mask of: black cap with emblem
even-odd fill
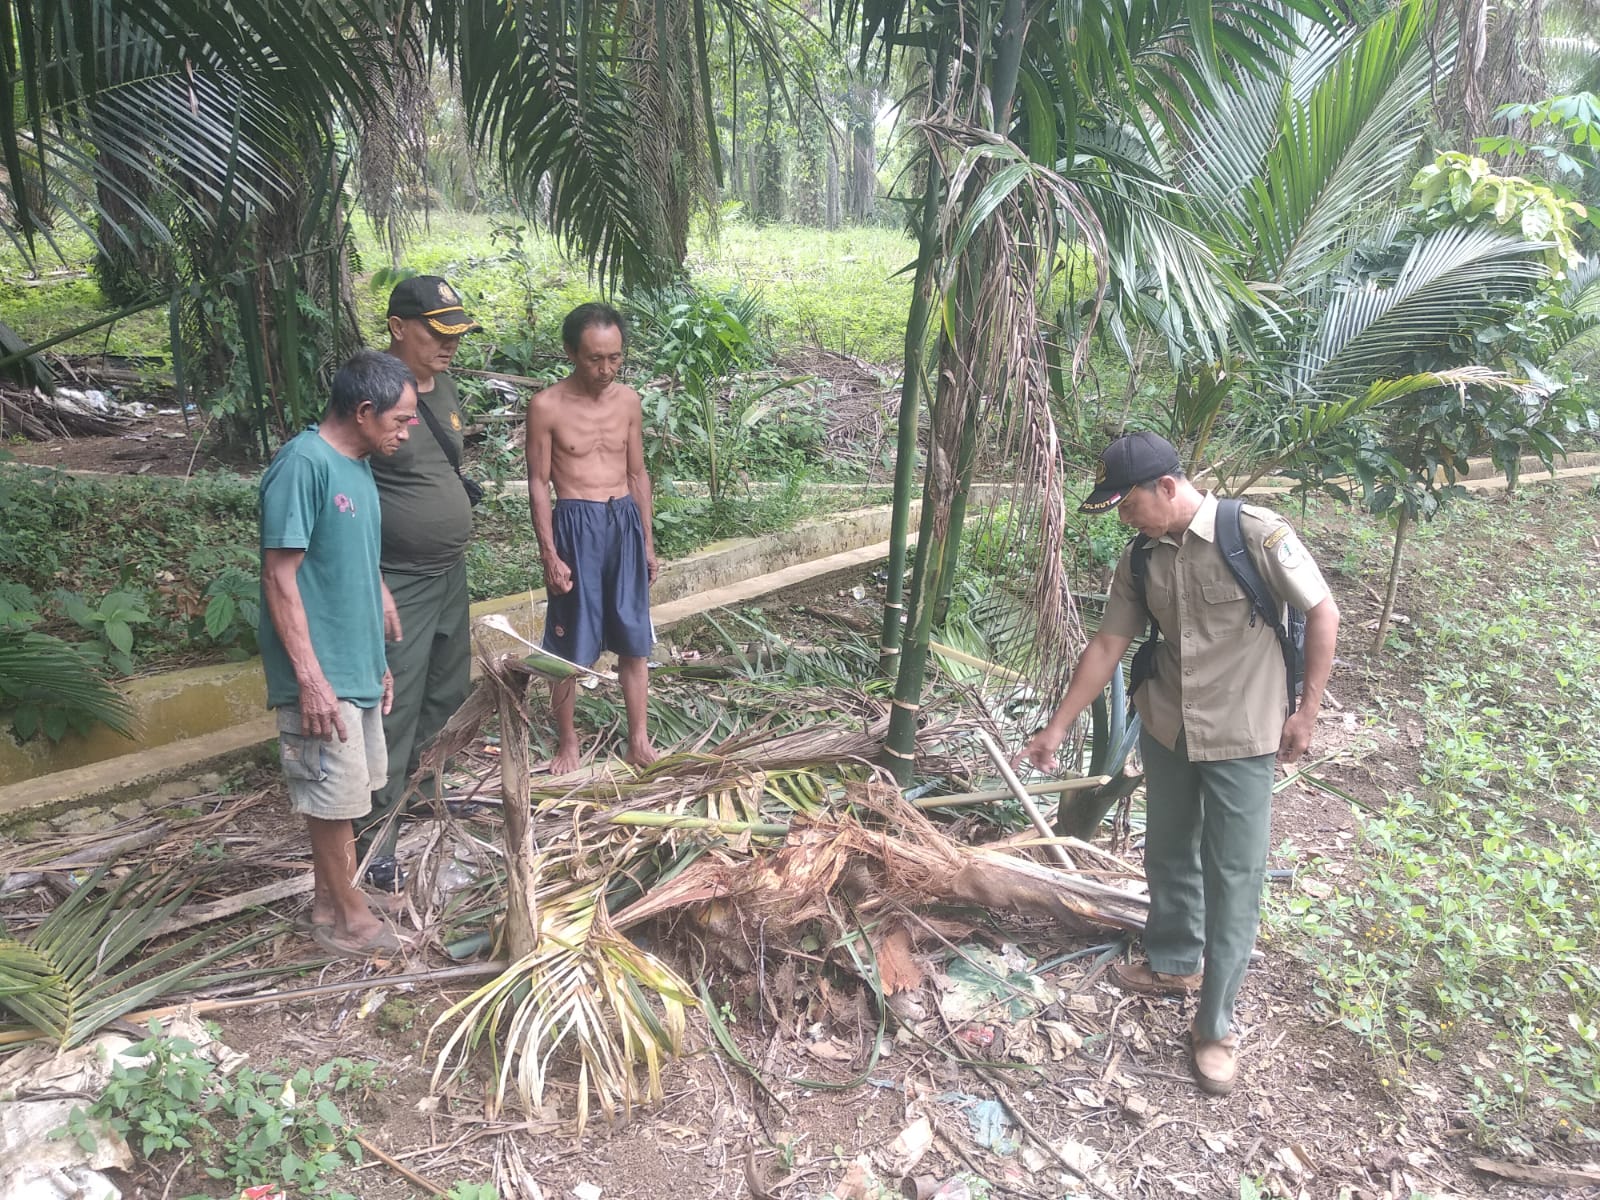
[[[459,295],[444,278],[428,275],[418,275],[402,281],[391,292],[387,315],[407,319],[423,319],[437,333],[447,336],[456,336],[482,328],[464,309]]]
[[[1134,487],[1180,471],[1181,466],[1176,450],[1167,440],[1152,432],[1136,432],[1114,440],[1101,455],[1097,468],[1095,488],[1079,507],[1079,512],[1102,513],[1114,509]]]

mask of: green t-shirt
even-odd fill
[[[419,416],[409,425],[408,438],[391,457],[372,459],[372,471],[382,502],[382,568],[387,571],[421,575],[439,575],[453,568],[463,557],[472,531],[471,506],[459,478],[428,424]],[[463,418],[454,381],[448,375],[437,375],[432,389],[417,398],[435,418],[443,434],[451,441],[459,462],[463,446]]]
[[[317,661],[338,699],[372,708],[382,700],[382,682],[386,668],[379,555],[380,515],[378,495],[367,460],[349,458],[335,449],[313,428],[292,439],[277,454],[261,480],[259,529],[263,563],[268,549],[305,550],[296,578]],[[268,688],[268,707],[299,705],[299,687],[287,653],[272,622],[263,591],[259,641]]]

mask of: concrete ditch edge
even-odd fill
[[[0,818],[40,808],[58,808],[201,768],[204,764],[263,745],[277,737],[273,717],[257,706],[247,719],[232,718],[215,730],[17,781],[0,786]],[[684,595],[684,586],[667,589],[681,593],[652,607],[659,632],[697,613],[754,599],[814,578],[867,565],[888,557],[888,541],[878,539],[830,554],[789,562],[776,570],[740,578],[740,568],[762,559],[750,544],[769,539],[742,539],[728,546],[709,548],[676,564],[690,564],[701,558],[696,575],[707,585]],[[497,612],[508,614],[531,639],[542,633],[544,593],[540,590],[526,595],[482,602],[473,606],[474,619]],[[792,530],[772,537],[790,544],[765,547],[781,559],[816,545],[813,538]],[[875,530],[880,522],[859,512],[847,514],[846,528],[859,544],[861,534]],[[224,664],[235,670],[249,664]],[[887,532],[886,509],[881,524]],[[241,686],[252,686],[246,676]],[[863,510],[874,517],[878,510]]]

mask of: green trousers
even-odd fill
[[[1210,762],[1190,762],[1181,729],[1175,749],[1169,751],[1145,731],[1140,744],[1146,775],[1146,821],[1145,860],[1151,903],[1143,941],[1152,970],[1170,974],[1192,974],[1205,965],[1194,1032],[1200,1040],[1219,1040],[1231,1030],[1235,999],[1244,978],[1257,933],[1270,832],[1270,816],[1275,754]]]
[[[427,576],[385,572],[384,578],[399,610],[403,640],[386,643],[387,662],[395,685],[391,711],[383,720],[388,749],[387,780],[383,788],[373,792],[371,814],[356,824],[358,854],[364,855],[376,840],[378,856],[393,855],[399,821],[391,820],[420,761],[421,753],[466,698],[470,684],[469,602],[464,559],[442,575]]]

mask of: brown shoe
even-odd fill
[[[1119,961],[1111,965],[1108,973],[1117,984],[1126,990],[1152,995],[1180,995],[1198,990],[1201,986],[1203,976],[1199,972],[1181,975],[1156,972],[1146,962],[1126,963]]]
[[[1212,1095],[1225,1096],[1233,1091],[1237,1070],[1238,1036],[1231,1033],[1219,1040],[1205,1041],[1195,1039],[1191,1030],[1191,1066],[1200,1089]]]

